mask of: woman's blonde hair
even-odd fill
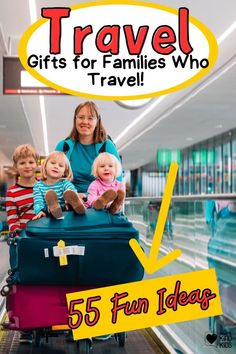
[[[62,159],[65,164],[65,169],[64,174],[62,178],[70,180],[73,179],[73,174],[71,168],[70,163],[64,152],[54,151],[48,155],[43,162],[41,166],[41,177],[43,181],[47,179],[47,176],[46,167],[49,160],[54,158],[57,159]]]
[[[103,152],[98,155],[94,161],[92,167],[92,175],[97,178],[98,177],[98,169],[99,165],[100,165],[107,162],[108,161],[112,161],[115,165],[115,178],[116,178],[121,175],[122,171],[122,167],[120,161],[112,154],[105,152]]]
[[[79,134],[76,128],[76,117],[80,110],[85,107],[88,107],[92,116],[95,116],[97,119],[97,123],[94,132],[93,138],[93,142],[94,144],[108,140],[107,139],[107,134],[105,129],[101,121],[101,117],[98,111],[98,109],[94,102],[90,101],[86,101],[86,102],[79,104],[76,108],[74,113],[73,126],[72,130],[69,135],[68,138],[70,138],[74,141],[79,141]]]

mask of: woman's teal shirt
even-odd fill
[[[71,139],[66,139],[59,142],[56,146],[55,151],[64,151],[70,162],[74,177],[72,181],[78,191],[82,193],[86,193],[89,186],[91,182],[95,180],[95,178],[91,174],[92,165],[94,160],[99,154],[101,151],[110,153],[117,157],[120,162],[120,158],[116,148],[113,142],[109,139],[104,142],[95,144],[84,145],[79,142],[75,142]],[[120,182],[122,179],[122,175],[117,178]]]

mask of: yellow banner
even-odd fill
[[[177,322],[193,320],[222,314],[222,310],[221,306],[215,269],[211,269],[181,274],[118,285],[100,288],[67,294],[67,300],[69,312],[68,323],[69,327],[73,330],[73,336],[75,340],[107,334],[133,330]]]

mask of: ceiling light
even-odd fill
[[[48,155],[49,151],[48,147],[48,143],[47,126],[47,121],[46,117],[45,102],[44,97],[41,95],[39,96],[40,108],[42,120],[43,135],[44,141],[44,145],[45,155]]]
[[[192,141],[195,140],[191,137],[188,137],[187,136],[186,141]]]
[[[220,124],[216,125],[217,130],[218,129],[220,129],[224,126],[221,124]]]
[[[233,22],[229,28],[223,33],[221,35],[217,40],[218,44],[220,44],[233,32],[236,28],[236,21],[234,22]]]
[[[30,15],[30,20],[31,24],[32,24],[37,21],[37,15],[36,4],[35,0],[28,0]]]
[[[149,99],[145,99],[129,100],[115,101],[117,104],[125,108],[132,109],[140,108],[144,106],[152,100],[152,98],[147,98]]]
[[[7,46],[5,41],[5,37],[4,36],[2,26],[0,22],[0,52],[1,50],[3,54],[6,55],[8,53]]]
[[[134,120],[133,120],[131,124],[130,124],[124,129],[122,133],[117,136],[114,140],[115,144],[116,143],[125,135],[140,121],[155,107],[162,101],[166,98],[167,95],[163,95],[157,99],[144,111]]]

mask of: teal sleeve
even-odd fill
[[[121,160],[118,152],[114,144],[111,140],[107,140],[106,143],[106,152],[113,154],[120,162],[121,164]],[[117,177],[117,180],[121,182],[122,182],[123,178],[122,180],[122,173],[121,175]]]
[[[55,151],[63,151],[63,148],[65,140],[61,140],[63,141],[58,142],[55,148]]]
[[[41,211],[46,211],[46,204],[44,198],[44,197],[41,190],[40,189],[38,184],[36,183],[33,188],[34,207],[34,211],[36,215]]]

